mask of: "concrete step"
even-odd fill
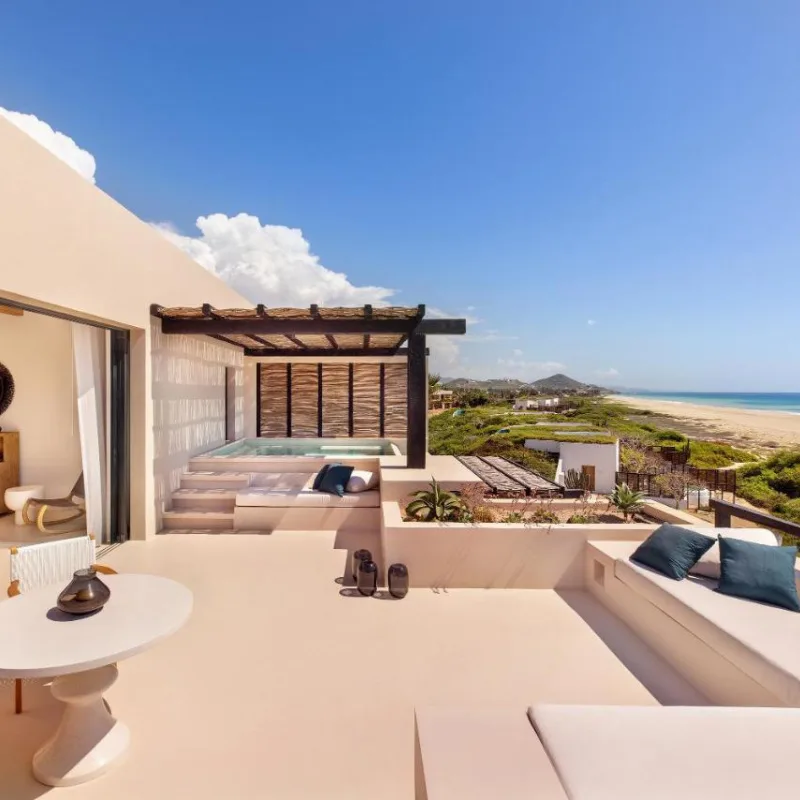
[[[208,511],[233,512],[237,493],[236,489],[206,488],[202,489],[179,489],[172,494],[172,510],[187,510]]]
[[[233,512],[190,510],[177,510],[165,511],[162,516],[162,527],[166,530],[180,529],[185,530],[233,530],[234,522]]]
[[[184,473],[181,477],[181,489],[242,489],[249,487],[251,480],[251,473],[243,472],[200,471]]]

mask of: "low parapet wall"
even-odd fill
[[[386,565],[399,562],[407,565],[411,586],[435,588],[502,588],[555,589],[578,588],[584,586],[584,553],[588,540],[642,541],[656,528],[657,524],[630,523],[581,525],[565,524],[541,525],[497,523],[437,523],[403,522],[398,502],[384,501],[382,505],[382,548]]]

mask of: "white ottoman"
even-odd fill
[[[21,525],[26,524],[21,512],[29,498],[44,498],[44,489],[43,485],[28,485],[26,486],[13,487],[6,489],[4,496],[5,503],[7,507],[15,512],[15,525]]]

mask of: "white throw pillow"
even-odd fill
[[[728,538],[732,538],[749,542],[768,545],[778,545],[780,541],[776,534],[768,530],[756,528],[752,529],[744,528],[727,529],[723,528],[696,528],[697,532],[718,539],[720,535]],[[692,575],[701,576],[719,580],[720,576],[720,550],[718,540],[688,572]]]
[[[351,475],[346,487],[346,491],[352,493],[358,493],[373,489],[378,485],[378,475],[370,471],[354,470]]]

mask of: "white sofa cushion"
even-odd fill
[[[718,539],[720,534],[727,538],[733,538],[754,543],[769,545],[780,545],[780,538],[774,533],[766,529],[754,528],[698,528],[697,532]],[[718,540],[700,559],[689,571],[690,574],[720,580],[720,550]]]
[[[797,796],[797,770],[793,758],[787,753],[786,745],[800,737],[800,709],[701,707],[603,706],[533,706],[528,713],[532,723],[546,749],[571,800],[698,800],[702,799],[751,800],[762,797],[788,798]]]
[[[297,507],[310,508],[380,508],[380,492],[375,489],[353,494],[346,494],[342,497],[332,494],[318,491],[308,488],[289,490],[280,490],[265,488],[251,488],[236,494],[236,505],[243,507],[266,507],[289,508]]]
[[[800,614],[768,605],[715,593],[716,582],[705,578],[690,576],[682,581],[675,581],[624,558],[615,560],[615,574],[618,579],[691,632],[788,706],[800,707]]]
[[[361,493],[377,487],[379,478],[377,473],[364,470],[354,470],[346,486],[346,492],[351,493]]]

